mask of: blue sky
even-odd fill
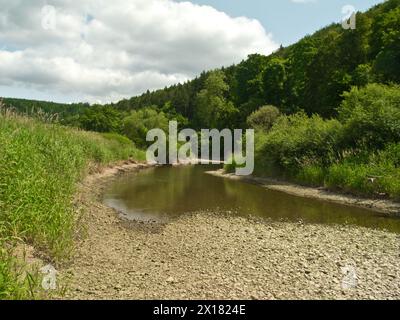
[[[275,41],[285,46],[294,43],[306,35],[311,34],[321,28],[333,22],[339,22],[342,18],[342,8],[347,5],[351,5],[359,11],[364,11],[377,4],[383,2],[382,0],[307,0],[300,1],[285,0],[192,0],[191,2],[202,5],[210,5],[233,16],[244,16],[259,20],[267,31],[272,33]]]
[[[373,0],[198,0],[187,1],[171,0],[115,0],[111,1],[89,0],[72,1],[68,0],[0,0],[0,96],[66,102],[78,102],[103,103],[116,101],[156,89],[192,79],[202,71],[238,63],[253,53],[269,54],[282,45],[289,45],[331,23],[341,21],[343,17],[342,8],[346,5],[352,5],[356,10],[363,11],[383,1]]]

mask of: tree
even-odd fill
[[[151,143],[146,142],[146,137],[149,130],[158,128],[168,132],[169,122],[167,116],[162,112],[158,112],[155,107],[148,107],[137,111],[133,111],[130,115],[123,120],[123,133],[135,143],[139,147],[143,148],[148,147]]]
[[[371,20],[366,14],[357,13],[356,18],[356,29],[352,30],[351,29],[343,31],[342,35],[338,43],[338,50],[340,50],[341,63],[343,68],[349,72],[355,69],[358,65],[366,63],[368,58],[369,48],[369,40],[371,32]]]
[[[232,102],[228,101],[225,96],[230,87],[226,84],[224,73],[221,71],[215,71],[210,74],[205,82],[205,87],[197,94],[195,116],[199,127],[216,128],[222,128],[225,126],[229,125],[230,121],[235,115],[237,111]]]
[[[170,121],[172,120],[177,121],[180,128],[183,128],[188,126],[189,124],[189,120],[179,113],[177,111],[174,107],[172,103],[172,102],[169,101],[164,104],[164,105],[161,109],[161,110]]]
[[[95,105],[84,110],[83,114],[78,116],[77,121],[78,126],[85,130],[101,132],[111,132],[118,133],[121,131],[122,119],[122,114],[117,110],[111,106],[107,106]]]
[[[290,113],[295,113],[299,107],[307,105],[304,100],[305,99],[304,95],[305,89],[309,80],[309,74],[310,66],[318,53],[318,45],[317,40],[310,36],[307,36],[301,40],[294,46],[290,48],[288,53],[287,74],[287,93],[285,109]]]
[[[239,105],[243,104],[249,101],[250,98],[254,98],[262,93],[261,83],[261,75],[267,63],[268,59],[267,57],[259,54],[252,54],[254,55],[249,55],[248,59],[242,62],[237,66],[236,71],[236,83],[237,87],[235,88],[237,95],[237,99],[236,103]]]
[[[345,98],[339,110],[339,117],[345,128],[344,136],[347,144],[351,147],[366,147],[370,149],[379,149],[388,143],[400,143],[400,86],[388,86],[375,84],[371,84],[361,89],[355,87],[349,92],[344,95]]]
[[[247,119],[247,122],[248,126],[254,129],[258,130],[269,131],[272,127],[273,125],[281,114],[278,108],[275,107],[271,105],[267,105],[269,106],[264,106],[259,109],[251,114]]]
[[[285,86],[287,78],[286,71],[285,60],[281,58],[272,58],[268,63],[263,73],[263,85],[265,101],[268,103],[279,106],[283,106],[285,102]]]
[[[308,80],[305,85],[302,101],[304,110],[310,115],[314,113],[327,117],[334,115],[335,109],[339,104],[341,100],[341,94],[349,88],[348,79],[346,72],[342,67],[340,60],[340,52],[338,48],[338,41],[340,40],[342,29],[331,28],[326,31],[318,42],[318,50],[312,61],[306,71]]]
[[[377,55],[376,60],[374,65],[376,73],[377,73],[382,77],[384,81],[393,81],[400,82],[400,7],[397,8],[387,13],[379,18],[374,26],[374,33],[376,45],[380,50]]]
[[[373,82],[374,78],[371,65],[367,64],[361,64],[357,66],[352,75],[352,81],[354,85],[361,87]]]

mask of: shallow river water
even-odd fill
[[[301,221],[308,223],[339,224],[350,224],[379,229],[400,233],[400,218],[388,217],[381,213],[365,209],[294,196],[281,192],[268,190],[259,185],[212,176],[204,172],[219,169],[215,166],[181,166],[179,167],[164,167],[152,168],[121,176],[112,182],[104,193],[104,203],[109,206],[115,208],[124,218],[145,221],[164,221],[185,214],[199,211],[226,212],[235,215],[264,217],[276,220]]]

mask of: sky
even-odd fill
[[[259,20],[266,30],[272,33],[275,41],[285,46],[292,44],[304,37],[305,35],[313,33],[319,29],[333,22],[340,22],[343,16],[342,8],[346,6],[352,6],[358,11],[365,11],[375,5],[384,1],[370,0],[194,0],[193,3],[204,5],[210,5],[219,10],[225,12],[234,17],[241,16],[245,16]]]
[[[353,6],[356,10],[363,11],[382,1],[374,0],[197,0],[190,1],[168,0],[14,0],[0,0],[0,96],[44,100],[68,103],[75,102],[105,103],[131,97],[147,91],[190,80],[202,71],[238,63],[252,53],[270,54],[281,45],[289,45],[331,23],[341,21],[345,14],[342,10],[344,6]]]

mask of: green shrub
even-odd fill
[[[154,108],[149,107],[137,111],[133,111],[130,116],[126,117],[123,122],[123,133],[136,144],[139,148],[144,148],[149,146],[149,144],[146,140],[146,137],[149,130],[158,128],[168,132],[169,120],[163,112],[159,112]]]
[[[11,299],[19,300],[24,299],[34,299],[40,297],[38,270],[26,270],[26,266],[22,262],[17,260],[10,251],[5,248],[4,239],[0,241],[0,300]]]
[[[66,119],[66,123],[76,125],[80,128],[91,131],[102,132],[121,132],[122,120],[123,114],[119,111],[113,107],[108,105],[104,106],[100,105],[96,105],[85,108],[81,114],[77,115],[69,119]]]
[[[324,185],[330,189],[337,189],[359,195],[378,196],[384,196],[400,200],[400,95],[399,87],[393,86],[370,85],[362,89],[354,89],[346,95],[339,113],[344,125],[337,120],[325,120],[317,116],[308,117],[303,113],[280,117],[269,132],[257,132],[256,141],[256,168],[255,173],[259,175],[281,177],[305,184],[316,186]]]
[[[251,114],[247,119],[247,125],[251,128],[258,130],[260,130],[269,131],[272,127],[281,114],[278,108],[277,108],[273,106],[264,106],[259,109]]]
[[[341,139],[341,124],[336,120],[324,120],[318,116],[309,117],[303,113],[299,113],[294,115],[280,117],[275,124],[270,132],[260,139],[257,139],[256,154],[257,161],[262,163],[269,162],[271,166],[275,166],[288,173],[296,175],[299,169],[313,165],[327,165],[336,159],[337,155],[337,144]]]
[[[371,84],[361,89],[355,88],[344,94],[344,100],[339,110],[339,118],[344,125],[344,136],[348,147],[352,147],[372,149],[382,149],[386,143],[400,142],[400,86],[387,86],[375,84]]]

